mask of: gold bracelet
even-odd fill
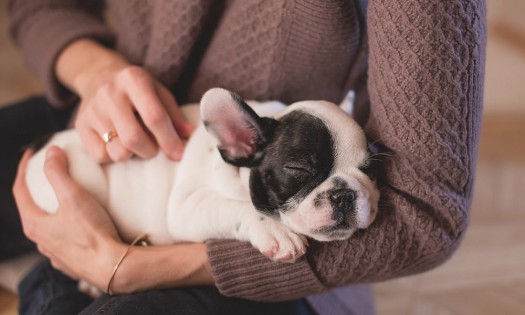
[[[129,252],[131,248],[140,242],[142,246],[147,246],[147,239],[148,235],[147,233],[143,233],[134,239],[121,256],[116,264],[113,269],[112,274],[108,282],[107,289],[106,291],[109,296],[113,295],[111,291],[111,285],[114,278],[118,269],[122,262]]]

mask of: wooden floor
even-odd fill
[[[487,101],[483,124],[471,221],[465,240],[455,256],[444,265],[428,273],[374,285],[378,315],[462,315],[525,314],[525,207],[524,202],[525,188],[525,97],[521,97],[525,92],[525,73],[515,69],[525,69],[525,50],[522,44],[514,49],[508,48],[504,38],[505,32],[501,32],[502,38],[491,37],[489,32],[489,51],[487,69]],[[0,105],[18,99],[40,90],[38,82],[24,70],[21,60],[7,39],[5,32],[5,0],[0,0]],[[17,297],[0,290],[0,315],[16,315]],[[520,82],[521,90],[510,88]],[[502,83],[504,79],[514,84]]]

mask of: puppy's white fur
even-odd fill
[[[151,243],[158,245],[179,242],[199,242],[214,238],[228,238],[249,241],[264,254],[278,260],[291,260],[305,253],[306,238],[301,234],[309,235],[319,240],[330,240],[335,239],[311,232],[333,223],[329,203],[319,211],[311,206],[313,198],[320,193],[331,188],[330,179],[337,177],[344,180],[350,188],[358,192],[356,203],[356,227],[340,238],[347,238],[355,229],[368,227],[375,216],[379,195],[368,178],[357,170],[357,166],[367,157],[366,140],[360,127],[348,115],[341,115],[341,110],[331,103],[319,101],[305,101],[287,107],[278,102],[257,103],[249,102],[259,115],[280,117],[294,110],[301,110],[320,118],[327,126],[335,140],[335,165],[329,177],[302,201],[290,200],[292,211],[280,214],[280,221],[265,217],[254,208],[250,198],[249,183],[249,169],[235,167],[224,162],[217,149],[215,139],[209,135],[201,124],[187,144],[182,160],[178,162],[171,161],[161,152],[150,160],[133,159],[123,163],[100,165],[94,162],[87,154],[76,131],[70,130],[56,134],[48,145],[57,145],[65,151],[68,157],[71,176],[91,193],[94,198],[109,212],[124,240],[129,242],[139,234],[147,232]],[[27,171],[27,185],[37,205],[51,213],[57,210],[58,204],[54,193],[43,171],[46,146],[30,160]],[[199,107],[194,104],[181,107],[183,112],[194,123],[199,123]],[[207,94],[210,98],[232,97],[217,88],[214,93]]]
[[[70,130],[56,134],[48,145],[57,145],[65,151],[69,159],[71,176],[91,193],[103,207],[107,209],[124,239],[130,241],[141,233],[148,232],[150,243],[157,245],[172,244],[176,242],[201,242],[208,239],[219,238],[229,238],[249,241],[262,252],[271,254],[275,259],[284,259],[301,255],[305,251],[304,239],[275,220],[261,220],[262,215],[254,209],[250,199],[247,177],[242,178],[238,168],[225,163],[220,156],[213,140],[201,125],[195,132],[187,144],[182,160],[178,162],[171,161],[161,152],[151,159],[143,160],[133,159],[125,163],[99,165],[92,160],[84,149],[76,131]],[[29,161],[27,173],[27,184],[36,204],[47,211],[54,212],[58,206],[55,195],[42,170],[45,159],[46,146]],[[284,108],[284,104],[272,103],[251,103],[256,110],[269,112]],[[195,123],[199,121],[197,105],[188,105],[181,108],[186,116]]]

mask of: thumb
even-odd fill
[[[46,159],[44,165],[44,171],[48,180],[50,183],[58,199],[60,200],[77,185],[75,181],[71,178],[69,172],[69,165],[66,154],[65,155],[64,151],[56,146],[51,146],[46,153]]]

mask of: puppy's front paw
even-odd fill
[[[266,219],[258,223],[257,227],[250,229],[250,240],[253,246],[257,248],[266,256],[274,260],[284,262],[293,262],[298,258],[305,254],[306,250],[307,242],[306,236],[298,235],[282,224],[272,219]]]

